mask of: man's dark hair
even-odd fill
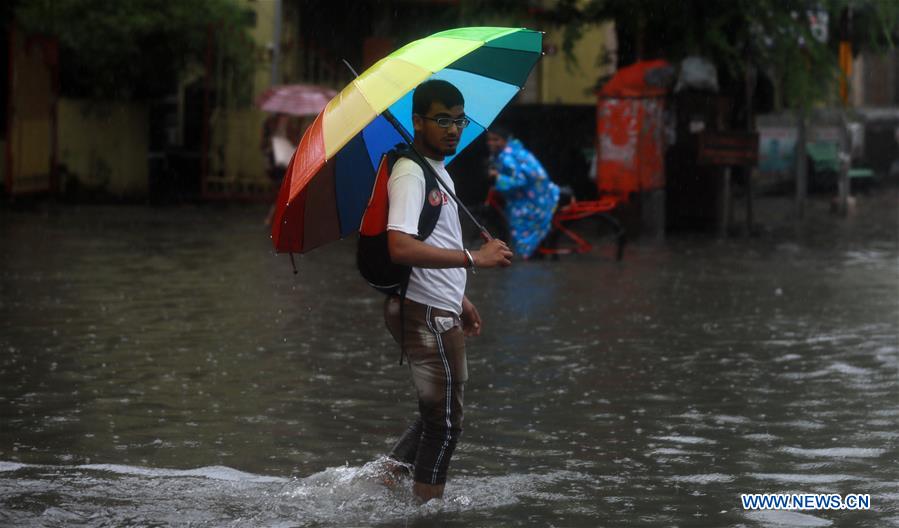
[[[508,127],[503,124],[495,124],[490,127],[488,131],[501,137],[507,141],[512,135],[511,131]]]
[[[413,97],[413,113],[424,116],[429,110],[432,103],[436,102],[441,103],[448,108],[458,105],[464,105],[464,99],[460,91],[452,84],[443,80],[430,80],[421,84],[414,90]]]

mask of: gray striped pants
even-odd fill
[[[399,440],[389,456],[395,459],[414,466],[414,477],[417,482],[444,485],[450,460],[462,430],[464,385],[468,377],[464,338],[460,319],[455,313],[425,305],[406,299],[403,311],[404,321],[401,325],[399,297],[389,297],[384,305],[385,322],[395,340],[404,346],[419,402],[419,416]]]

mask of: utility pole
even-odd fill
[[[808,185],[808,171],[806,141],[807,133],[807,121],[805,109],[801,106],[797,111],[798,129],[796,146],[795,150],[796,154],[795,166],[796,170],[796,205],[797,219],[801,219],[804,217]]]
[[[273,0],[273,6],[274,14],[272,44],[271,65],[271,71],[270,86],[280,84],[281,43],[282,25],[282,0]]]
[[[756,132],[754,105],[753,98],[758,75],[751,44],[747,44],[746,51],[745,90],[746,120],[746,130],[750,133]],[[746,181],[746,236],[751,236],[753,229],[753,179],[758,175],[757,164],[750,165],[745,165]]]
[[[852,57],[851,36],[852,14],[852,8],[848,6],[841,12],[840,27],[839,58],[839,65],[841,70],[840,85],[840,98],[844,107],[848,105],[849,86],[849,82],[852,71]]]
[[[840,95],[842,106],[840,113],[840,142],[837,211],[838,215],[846,215],[848,211],[848,204],[850,193],[850,186],[849,171],[851,163],[851,140],[848,129],[849,124],[847,115],[848,97],[848,84],[852,69],[851,32],[852,9],[847,6],[841,14],[840,27],[839,62],[841,71],[840,84]]]

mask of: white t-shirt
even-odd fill
[[[388,183],[389,208],[387,229],[417,236],[419,219],[424,203],[426,186],[422,168],[410,159],[400,158],[393,167]],[[461,314],[467,274],[463,267],[438,269],[413,267],[406,295],[412,301]],[[435,229],[423,242],[434,247],[459,250],[463,249],[462,236],[457,204],[441,189],[435,199],[443,202]],[[426,158],[441,180],[455,194],[454,182],[446,170],[443,162]]]

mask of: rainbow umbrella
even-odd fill
[[[444,79],[460,89],[465,100],[465,111],[472,124],[461,133],[457,154],[476,139],[520,90],[542,53],[542,33],[525,29],[493,27],[470,27],[445,31],[410,43],[381,60],[360,75],[331,100],[305,133],[292,158],[279,194],[272,229],[273,244],[277,252],[302,253],[356,232],[371,194],[378,166],[383,154],[405,139],[383,114],[392,114],[407,136],[412,134],[412,93],[415,87],[429,79]]]

